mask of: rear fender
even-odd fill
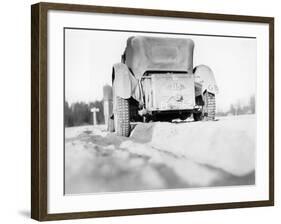
[[[112,73],[113,87],[114,95],[126,99],[128,99],[132,97],[138,101],[140,101],[141,97],[139,85],[138,81],[125,64],[121,63],[118,63],[113,66],[113,75]]]
[[[203,94],[206,90],[207,91],[214,94],[218,94],[218,88],[213,72],[208,66],[204,65],[199,65],[194,68],[195,83],[201,84],[201,90]]]

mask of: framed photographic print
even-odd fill
[[[32,6],[31,58],[32,94],[32,200],[31,217],[39,221],[50,220],[130,215],[263,206],[272,206],[274,202],[274,18],[264,17],[156,10],[48,3],[39,3]]]

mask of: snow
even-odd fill
[[[255,117],[241,116],[231,120],[227,119],[221,119],[220,121],[210,122],[191,122],[175,124],[164,122],[153,123],[149,125],[145,124],[141,124],[136,127],[132,134],[132,138],[141,140],[151,138],[150,143],[151,146],[169,152],[189,158],[198,163],[210,165],[224,170],[234,175],[244,175],[250,172],[255,167]]]
[[[195,122],[191,121],[172,123],[166,122],[138,123],[132,131],[130,138],[122,137],[106,131],[104,126],[86,126],[65,128],[65,193],[71,194],[124,191],[128,191],[205,187],[255,184],[255,146],[256,120],[254,115],[245,115],[243,116],[223,117],[216,121],[209,121]]]

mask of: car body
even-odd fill
[[[121,62],[113,65],[112,76],[113,100],[113,116],[110,117],[114,120],[115,128],[118,134],[128,136],[130,131],[123,132],[119,130],[123,126],[130,130],[129,126],[131,121],[163,120],[168,121],[178,118],[183,120],[192,115],[195,120],[202,120],[205,114],[208,118],[207,98],[213,98],[209,103],[214,104],[214,97],[218,93],[218,88],[212,71],[207,65],[200,65],[194,68],[193,65],[193,58],[194,44],[193,40],[186,38],[155,37],[145,36],[133,36],[128,38],[126,48],[121,58]],[[125,117],[125,125],[124,125],[123,117]],[[123,115],[128,113],[128,117]]]

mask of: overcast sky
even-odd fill
[[[177,35],[159,34],[143,34],[137,33],[85,30],[71,30],[67,29],[65,35],[65,96],[67,101],[71,103],[79,101],[89,102],[102,99],[102,87],[106,84],[111,84],[112,64],[120,62],[121,56],[125,48],[127,38],[134,35],[179,37]],[[236,102],[237,100],[241,100],[242,104],[249,99],[250,95],[255,94],[256,88],[256,39],[221,37],[199,36],[190,35],[181,37],[191,38],[195,42],[194,55],[194,66],[202,64],[208,65],[214,72],[219,89],[219,93],[217,96],[217,107],[224,110],[228,109],[229,105]]]

